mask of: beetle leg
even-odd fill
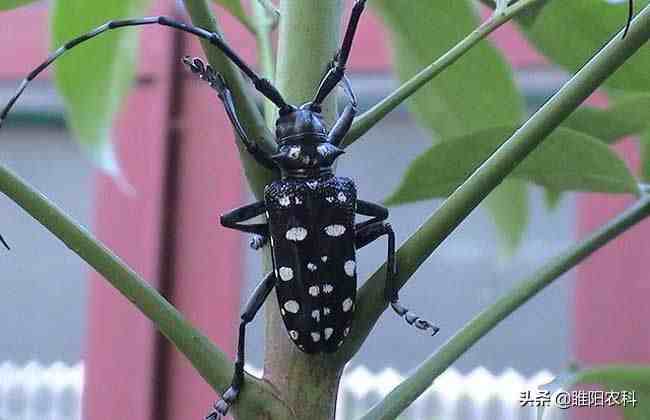
[[[371,216],[372,218],[362,223],[358,223],[355,227],[355,231],[359,231],[370,225],[383,221],[387,219],[389,215],[388,209],[381,205],[363,200],[358,199],[357,202],[356,213],[362,215],[367,216]]]
[[[250,243],[251,248],[257,250],[263,247],[268,241],[269,232],[267,223],[245,224],[240,223],[261,215],[266,211],[266,207],[263,201],[258,202],[235,209],[221,216],[220,221],[223,226],[229,228],[252,234],[254,235]]]
[[[250,298],[241,316],[241,322],[239,328],[239,333],[237,355],[237,359],[235,363],[235,369],[232,381],[230,386],[222,395],[222,399],[217,401],[214,405],[213,411],[206,417],[206,420],[216,420],[226,415],[230,407],[236,400],[244,383],[245,345],[245,339],[246,327],[254,318],[268,297],[270,293],[276,284],[276,276],[271,271],[257,287]]]
[[[238,136],[248,151],[255,159],[258,163],[267,168],[273,170],[277,168],[270,155],[260,148],[255,142],[251,141],[243,128],[237,114],[232,94],[226,82],[220,74],[216,72],[210,65],[206,65],[200,58],[191,58],[187,56],[183,58],[183,62],[191,71],[209,84],[217,93],[224,106],[226,113]]]
[[[348,78],[344,76],[343,78],[345,90],[349,97],[350,103],[345,108],[343,112],[332,128],[328,136],[328,142],[338,147],[343,139],[350,129],[356,115],[358,102],[355,95]]]
[[[388,210],[382,206],[361,200],[357,200],[357,213],[374,217],[368,221],[360,223],[355,226],[356,232],[355,240],[357,249],[360,249],[384,235],[388,236],[388,249],[387,262],[386,281],[384,294],[386,300],[397,314],[405,319],[408,324],[412,325],[421,330],[430,330],[434,336],[440,329],[433,325],[405,307],[399,302],[399,286],[397,280],[397,267],[395,255],[395,237],[394,232],[389,223],[383,222],[388,216]]]

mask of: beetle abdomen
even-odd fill
[[[356,199],[356,188],[350,179],[330,176],[305,180],[285,179],[270,184],[265,191],[265,201],[267,206],[274,267],[278,280],[276,289],[282,315],[289,336],[300,349],[308,353],[335,352],[348,334],[355,306],[356,290],[356,272],[354,218]]]

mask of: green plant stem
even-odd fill
[[[219,50],[211,45],[206,41],[202,41],[202,46],[210,65],[224,77],[232,92],[238,115],[244,129],[251,139],[258,142],[261,147],[268,151],[274,151],[276,147],[273,134],[268,130],[264,119],[258,109],[251,85],[232,62]],[[252,190],[259,199],[262,195],[263,188],[272,179],[273,174],[256,163],[240,142],[238,142],[240,153],[247,179]],[[185,7],[194,25],[201,27],[207,30],[221,34],[217,20],[210,10],[208,0],[184,0]],[[221,107],[215,97],[215,105]]]
[[[270,11],[266,8],[273,5],[266,6],[259,0],[253,0],[252,5],[256,30],[256,36],[258,51],[258,60],[260,64],[262,75],[272,81],[275,81],[275,61],[271,37],[271,33],[273,29],[273,21],[269,15]],[[272,128],[277,114],[275,105],[265,97],[264,104],[264,116],[267,127]]]
[[[400,87],[357,119],[342,143],[347,146],[360,138],[398,106],[441,73],[474,47],[479,42],[523,11],[545,0],[521,0],[500,12],[496,12],[471,33],[447,52]]]
[[[625,39],[618,34],[604,47],[569,81],[458,188],[408,240],[398,251],[398,282],[402,287],[420,266],[455,229],[504,178],[586,99],[635,52],[646,43],[650,35],[650,6],[646,6],[635,19]],[[386,307],[383,297],[385,264],[369,279],[359,291],[357,316],[353,330],[357,331],[340,352],[348,359],[357,351],[374,324]]]
[[[281,2],[281,14],[278,45],[277,86],[288,102],[297,105],[312,100],[316,92],[318,84],[339,45],[340,20],[343,0],[286,0]],[[339,379],[343,364],[326,355],[305,355],[287,338],[276,297],[273,293],[266,305],[266,329],[265,378],[278,389],[282,399],[292,408],[297,420],[333,420]],[[335,95],[330,95],[323,108],[326,119],[331,124],[336,114]],[[268,258],[265,269],[270,270]]]
[[[70,249],[82,258],[155,324],[158,329],[186,356],[201,375],[214,389],[222,389],[229,384],[233,369],[228,357],[183,318],[181,314],[153,288],[100,241],[94,238],[86,229],[75,222],[45,196],[31,187],[16,174],[4,166],[0,166],[0,190],[58,238]]]
[[[645,195],[631,207],[581,242],[555,258],[528,279],[522,282],[511,291],[471,321],[441,347],[438,352],[429,358],[416,369],[415,373],[399,385],[384,399],[367,413],[361,420],[386,420],[395,418],[424,392],[430,387],[434,380],[479,340],[503,320],[562,275],[577,265],[593,253],[645,218],[650,214],[650,197]]]

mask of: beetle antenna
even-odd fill
[[[0,237],[0,241],[4,247],[8,250],[10,250],[10,248],[8,244],[2,236],[1,234]]]
[[[315,105],[320,105],[324,100],[339,83],[344,75],[348,59],[358,24],[365,7],[366,0],[357,0],[353,8],[352,12],[344,38],[342,45],[339,51],[336,55],[328,72],[321,82],[313,102]]]
[[[623,40],[625,38],[628,32],[631,25],[632,20],[634,16],[634,8],[635,10],[634,0],[629,0],[628,17],[625,28],[622,37]]]
[[[110,30],[119,28],[157,24],[179,30],[194,35],[207,41],[218,48],[225,55],[251,80],[258,91],[272,102],[281,110],[291,109],[279,92],[268,79],[261,78],[230,48],[218,33],[208,31],[204,29],[176,21],[164,16],[155,16],[136,19],[114,20],[108,22],[80,36],[69,41],[55,51],[31,72],[27,76],[22,82],[14,95],[0,113],[0,128],[16,102],[23,93],[30,82],[47,68],[64,53],[78,45]]]

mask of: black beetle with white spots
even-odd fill
[[[266,275],[251,297],[241,317],[235,373],[231,385],[206,419],[215,420],[226,414],[240,393],[244,380],[245,331],[271,292],[275,288],[288,337],[299,349],[308,354],[336,352],[349,336],[356,307],[357,273],[356,251],[383,236],[388,239],[385,297],[396,313],[416,328],[436,333],[439,329],[399,304],[394,232],[387,222],[388,210],[380,205],[359,199],[354,182],[350,179],[333,175],[332,165],[344,151],[339,146],[350,128],[357,111],[357,99],[344,72],[358,23],[365,6],[366,0],[356,0],[341,47],[321,81],[312,100],[298,107],[288,104],[269,80],[259,77],[225,42],[219,34],[173,20],[163,16],[111,21],[69,42],[54,52],[24,79],[17,91],[0,114],[0,127],[17,100],[32,80],[68,50],[109,30],[124,27],[157,24],[187,32],[206,40],[225,54],[252,82],[256,89],[279,108],[279,116],[276,122],[277,153],[269,154],[251,141],[240,123],[231,93],[225,79],[200,59],[187,57],[183,59],[188,68],[215,89],[236,132],[250,154],[262,165],[279,173],[279,179],[266,186],[263,200],[234,210],[221,217],[221,225],[255,235],[251,244],[256,250],[270,243],[274,270]],[[322,115],[321,103],[340,84],[350,101],[330,130],[327,126]],[[262,215],[266,216],[266,223],[242,223]],[[368,220],[356,224],[355,215],[370,216]],[[0,235],[2,245],[8,246]]]

